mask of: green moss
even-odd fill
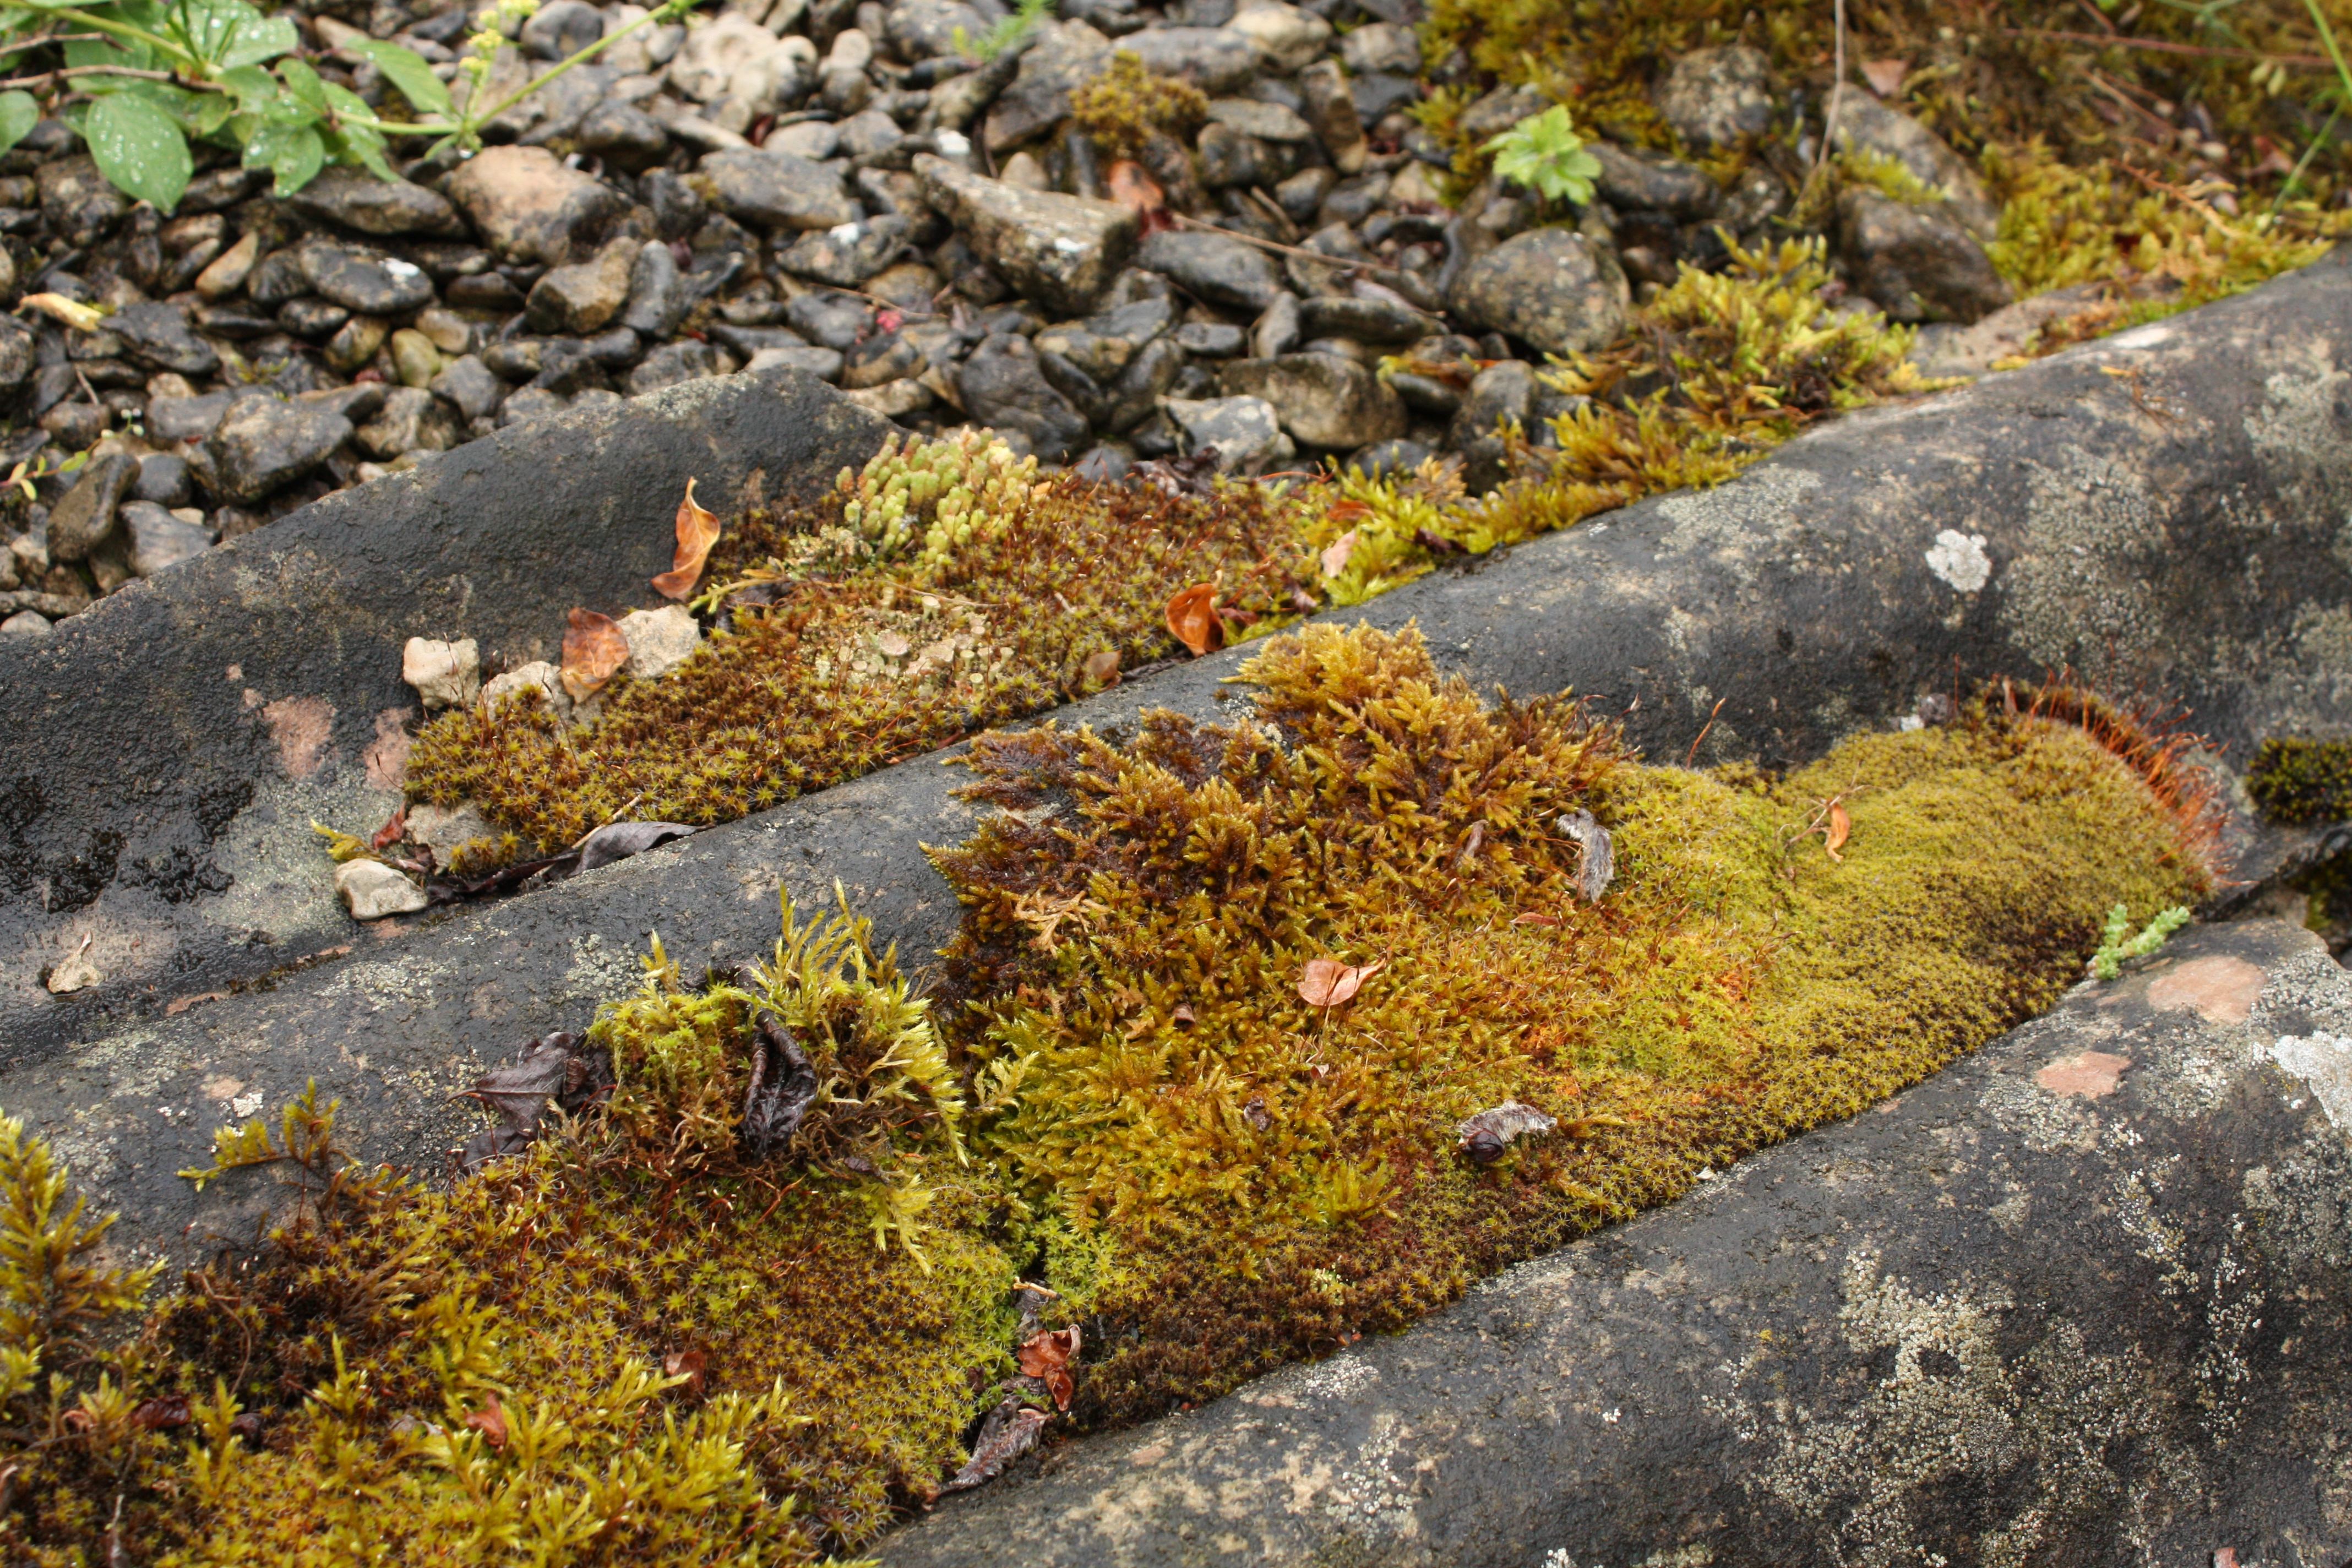
[[[2275,822],[2296,825],[2335,822],[2352,817],[2352,742],[2274,737],[2262,742],[2245,777],[2249,795],[2265,817]]]
[[[1313,607],[1302,499],[1277,487],[1221,483],[1205,498],[1060,476],[1040,480],[1003,447],[964,440],[887,448],[818,505],[738,519],[714,552],[705,605],[724,600],[730,620],[660,682],[615,681],[593,724],[565,723],[532,693],[498,708],[449,712],[420,731],[408,766],[410,797],[448,805],[471,801],[509,839],[473,846],[468,870],[559,850],[627,806],[641,817],[704,825],[728,821],[1100,689],[1115,674],[1181,651],[1164,622],[1167,600],[1193,583],[1212,582],[1235,627]]]
[[[1977,708],[1960,728],[1854,741],[1777,786],[1638,765],[1563,700],[1486,710],[1461,682],[1438,679],[1416,637],[1318,627],[1272,644],[1247,669],[1261,685],[1260,727],[1224,729],[1158,714],[1124,751],[1082,731],[982,739],[976,797],[1004,807],[971,846],[935,857],[971,907],[945,968],[968,1062],[1034,1061],[1020,1108],[980,1135],[1033,1205],[1110,1250],[1087,1253],[1090,1300],[1120,1331],[1081,1393],[1089,1418],[1119,1421],[1212,1395],[1267,1367],[1410,1321],[1489,1271],[1685,1190],[1703,1169],[1881,1099],[2040,1009],[2079,975],[2113,902],[2150,916],[2202,884],[2193,836],[2139,772],[2076,724]],[[1563,1134],[1480,1169],[1454,1148],[1459,1121],[1510,1099],[1559,1117]],[[1583,853],[1562,819],[1592,809],[1616,832],[1618,882],[1597,906],[1574,891]],[[1347,1005],[1320,1012],[1297,990],[1308,962],[1382,965]],[[1832,799],[1852,816],[1839,860],[1800,829]]]
[[[353,1165],[314,1099],[220,1138],[214,1180],[271,1163],[309,1190],[304,1216],[250,1261],[204,1271],[110,1359],[88,1351],[96,1320],[135,1302],[140,1280],[77,1268],[94,1241],[38,1145],[0,1128],[0,1207],[8,1215],[0,1344],[16,1424],[0,1439],[39,1484],[0,1503],[16,1560],[103,1562],[110,1527],[140,1563],[804,1563],[866,1544],[963,1460],[962,1436],[1004,1391],[1042,1401],[1042,1385],[1012,1377],[1016,1280],[1045,1279],[1047,1322],[1087,1325],[1075,1420],[1134,1420],[1415,1318],[1499,1268],[1675,1195],[1750,1149],[1870,1105],[2044,1006],[2080,973],[2111,905],[2143,921],[2200,889],[2206,825],[2177,746],[2063,689],[1974,704],[1951,729],[1857,738],[1788,780],[1646,766],[1567,697],[1490,706],[1435,671],[1417,636],[1317,626],[1268,640],[1244,671],[1260,687],[1255,718],[1230,727],[1149,713],[1130,745],[1048,728],[978,743],[976,797],[1011,809],[938,859],[970,908],[945,964],[946,1029],[848,911],[785,926],[772,963],[688,985],[656,942],[644,988],[601,1009],[579,1058],[611,1089],[478,1177],[434,1191]],[[1457,1126],[1508,1100],[1556,1117],[1557,1128],[1475,1160]],[[1589,811],[1614,835],[1616,879],[1597,903],[1583,891]],[[1315,960],[1360,966],[1352,997],[1299,989]]]
[[[1207,119],[1208,100],[1189,80],[1149,72],[1140,58],[1130,51],[1118,50],[1104,71],[1072,94],[1072,113],[1076,124],[1092,136],[1108,158],[1139,158],[1146,143],[1158,132],[1186,139]]]
[[[1,1512],[18,1562],[100,1563],[116,1506],[136,1561],[172,1564],[808,1563],[867,1542],[964,1458],[961,1436],[1011,1364],[1013,1265],[989,1236],[1005,1209],[986,1174],[965,1168],[953,1126],[964,1110],[921,1002],[846,916],[796,926],[790,911],[773,965],[689,991],[657,952],[646,989],[604,1009],[591,1036],[620,1079],[609,1105],[444,1192],[374,1176],[343,1183],[251,1264],[202,1270],[80,1403],[96,1414],[52,1423],[64,1439]],[[760,1018],[785,1026],[814,1070],[814,1102],[782,1157],[750,1153],[740,1126]],[[251,1165],[268,1149],[313,1171],[332,1168],[331,1109],[290,1112],[283,1140],[250,1128],[224,1133],[225,1164]],[[37,1205],[49,1177],[29,1167],[0,1169],[0,1185]],[[89,1312],[127,1306],[139,1280],[79,1294]],[[1,1321],[17,1350],[38,1331]],[[68,1274],[47,1267],[50,1299]]]

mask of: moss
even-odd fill
[[[1951,384],[1921,379],[1906,361],[1916,334],[1882,318],[1832,314],[1823,300],[1830,276],[1818,241],[1790,241],[1758,254],[1732,246],[1732,268],[1719,275],[1685,267],[1675,282],[1635,313],[1632,332],[1606,351],[1572,360],[1549,376],[1554,389],[1578,395],[1580,404],[1554,421],[1549,445],[1535,446],[1516,431],[1510,445],[1512,478],[1487,496],[1465,497],[1458,483],[1435,466],[1385,480],[1343,473],[1337,498],[1312,524],[1308,541],[1319,551],[1351,534],[1345,565],[1324,584],[1335,603],[1358,603],[1428,570],[1439,553],[1518,542],[1650,495],[1720,483],[1825,415]],[[1397,358],[1384,367],[1461,377],[1463,369]]]
[[[1156,132],[1187,139],[1207,119],[1208,99],[1187,80],[1149,72],[1140,58],[1130,51],[1118,50],[1104,71],[1072,94],[1072,114],[1076,125],[1092,136],[1108,157],[1137,159]]]
[[[644,991],[604,1008],[591,1036],[620,1079],[610,1103],[446,1192],[374,1175],[344,1182],[255,1258],[196,1272],[138,1343],[62,1452],[110,1455],[0,1507],[22,1561],[100,1563],[118,1498],[135,1561],[164,1563],[806,1563],[864,1544],[959,1463],[981,1390],[1011,1370],[1013,1266],[989,1235],[1004,1206],[984,1174],[965,1169],[952,1126],[964,1110],[921,1002],[846,916],[796,926],[789,910],[774,964],[690,990],[657,952]],[[813,1067],[814,1094],[788,1149],[755,1155],[740,1134],[759,1018],[782,1026]],[[290,1111],[282,1139],[257,1126],[223,1133],[224,1165],[256,1163],[267,1150],[314,1170],[332,1166],[331,1108]],[[39,1191],[39,1173],[5,1169],[8,1192]],[[127,1305],[126,1284],[97,1306]]]
[[[1702,1170],[1890,1094],[2045,1005],[2079,974],[2114,902],[2148,917],[2203,885],[2195,825],[2148,784],[2145,748],[2122,757],[2053,702],[2016,713],[1979,703],[1958,728],[1857,740],[1776,786],[1641,765],[1564,700],[1485,709],[1461,682],[1438,679],[1417,637],[1318,627],[1272,644],[1247,669],[1262,686],[1259,725],[1226,729],[1157,714],[1124,751],[1084,731],[986,737],[975,750],[976,797],[1007,808],[969,847],[935,857],[971,908],[945,966],[959,1044],[974,1069],[1010,1058],[1033,1062],[1020,1107],[978,1135],[1029,1201],[1076,1234],[1097,1237],[1084,1287],[1112,1333],[1081,1394],[1087,1418],[1121,1421],[1213,1394],[1267,1367],[1410,1321],[1489,1271],[1685,1190]],[[1559,1117],[1563,1135],[1482,1168],[1455,1152],[1456,1122],[1509,1099]],[[1614,829],[1619,881],[1598,905],[1575,892],[1584,853],[1563,819],[1589,808]],[[1381,966],[1346,1006],[1318,1010],[1296,988],[1312,959]],[[1838,859],[1799,830],[1834,799],[1853,824]]]
[[[617,679],[593,724],[566,723],[533,695],[499,707],[450,712],[420,731],[408,768],[410,797],[449,805],[470,801],[508,837],[470,847],[468,871],[557,851],[628,806],[642,817],[705,825],[728,821],[1099,689],[1116,674],[1180,652],[1163,609],[1179,589],[1210,581],[1236,626],[1313,606],[1301,497],[1276,487],[1220,483],[1209,496],[1167,496],[1147,487],[1092,483],[1066,473],[1043,480],[1003,447],[965,439],[886,449],[817,505],[738,519],[714,552],[705,607],[726,617],[691,658],[655,684]]]
[[[1045,1321],[1086,1324],[1075,1420],[1141,1418],[1428,1311],[1500,1267],[1661,1201],[1759,1144],[1864,1108],[2047,1005],[2079,972],[2114,904],[2143,921],[2203,886],[2204,803],[2177,746],[2073,691],[1998,692],[1943,731],[1859,737],[1790,779],[1646,766],[1566,696],[1490,707],[1435,671],[1417,635],[1317,626],[1268,640],[1247,667],[1258,711],[1233,727],[1149,713],[1130,745],[1049,728],[981,742],[973,795],[1011,810],[939,859],[970,908],[945,964],[945,1029],[846,910],[804,924],[789,907],[772,962],[689,985],[656,942],[644,988],[601,1009],[578,1058],[607,1089],[544,1125],[530,1149],[440,1191],[352,1164],[315,1099],[221,1137],[213,1180],[270,1163],[307,1188],[303,1216],[254,1256],[198,1272],[121,1352],[58,1352],[136,1300],[140,1280],[75,1268],[94,1241],[38,1146],[0,1128],[7,1301],[69,1302],[74,1325],[0,1315],[17,1466],[28,1429],[52,1435],[0,1516],[17,1560],[194,1563],[802,1563],[866,1544],[964,1459],[963,1436],[1001,1395],[1045,1401],[1045,1384],[1013,1375],[1017,1280],[1046,1282]],[[1460,1122],[1510,1100],[1557,1118],[1557,1130],[1500,1147],[1462,1142]],[[1615,880],[1596,902],[1588,885],[1595,816],[1614,837]],[[1357,964],[1352,997],[1298,988],[1313,960]],[[53,1358],[58,1376],[37,1394],[26,1356]]]
[[[1996,267],[2021,296],[2094,282],[2128,285],[2142,294],[2159,288],[2164,295],[2112,312],[2098,324],[2110,331],[2240,291],[2316,259],[2343,224],[2342,215],[2303,214],[2304,222],[2291,224],[2270,213],[2229,218],[2206,200],[2144,183],[2108,163],[2074,168],[2057,161],[2043,142],[2013,149],[1990,148],[1984,157],[1990,187],[2002,203],[1999,237],[1986,248]]]
[[[2257,807],[2268,820],[2293,825],[2335,822],[2352,817],[2352,742],[2273,737],[2262,742],[2246,774],[2247,791]]]

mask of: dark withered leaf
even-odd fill
[[[1597,902],[1613,878],[1613,840],[1608,830],[1600,825],[1589,811],[1580,810],[1559,818],[1561,830],[1582,845],[1584,850],[1583,862],[1579,879],[1579,891],[1591,902]]]
[[[436,904],[506,893],[542,874],[572,867],[575,857],[571,853],[513,865],[473,880],[436,879],[428,889],[428,897]]]
[[[1484,1164],[1500,1157],[1511,1143],[1520,1138],[1549,1134],[1557,1126],[1556,1118],[1516,1100],[1507,1100],[1463,1121],[1458,1130],[1461,1149],[1473,1162]]]
[[[971,1460],[941,1489],[943,1494],[968,1489],[996,1478],[1010,1462],[1034,1447],[1049,1414],[1010,1398],[992,1409],[981,1429]]]
[[[492,1126],[481,1130],[457,1150],[456,1159],[460,1174],[473,1174],[493,1160],[524,1152],[532,1142],[531,1136],[504,1126]]]
[[[535,1132],[547,1100],[570,1088],[570,1071],[577,1036],[559,1031],[526,1045],[511,1065],[497,1068],[480,1077],[466,1093],[480,1100],[499,1116],[501,1124],[529,1137]]]
[[[1419,547],[1439,557],[1465,553],[1467,548],[1459,542],[1423,527],[1415,530],[1414,542]]]
[[[1136,464],[1129,473],[1134,479],[1149,484],[1167,495],[1205,497],[1214,494],[1213,480],[1217,471],[1217,452],[1212,447],[1182,458],[1154,459]]]
[[[184,1394],[148,1399],[132,1412],[131,1424],[140,1430],[152,1431],[185,1426],[191,1419],[190,1401]]]
[[[661,845],[691,835],[696,829],[687,825],[665,822],[631,822],[609,824],[591,834],[579,849],[579,869],[584,871],[636,855]]]
[[[817,1094],[818,1081],[813,1067],[789,1031],[772,1013],[763,1011],[755,1028],[752,1064],[740,1137],[746,1152],[755,1158],[765,1159],[782,1151],[791,1141]]]

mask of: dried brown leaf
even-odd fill
[[[1358,531],[1351,527],[1320,552],[1319,560],[1322,574],[1328,578],[1336,578],[1345,570],[1358,541]]]
[[[1106,687],[1118,684],[1120,678],[1120,657],[1117,651],[1106,649],[1091,654],[1083,661],[1082,669],[1084,676],[1088,682]]]
[[[1034,1446],[1043,1426],[1050,1417],[1048,1413],[1009,1399],[992,1411],[983,1425],[970,1461],[940,1489],[944,1493],[961,1491],[992,1479],[1013,1460]]]
[[[1130,160],[1119,160],[1112,163],[1106,179],[1112,201],[1134,210],[1139,216],[1143,234],[1174,227],[1173,219],[1167,211],[1163,189],[1140,164]]]
[[[1882,99],[1891,98],[1899,92],[1909,68],[1908,60],[1900,58],[1881,58],[1861,62],[1860,70],[1874,92]]]
[[[663,1367],[665,1376],[683,1378],[682,1386],[691,1394],[699,1395],[704,1390],[707,1359],[704,1352],[698,1347],[688,1346],[664,1357]]]
[[[1311,1005],[1326,1009],[1347,1003],[1358,994],[1366,981],[1385,967],[1384,960],[1360,966],[1346,965],[1330,959],[1309,960],[1297,986],[1297,993]]]
[[[1215,602],[1215,586],[1202,582],[1180,591],[1169,601],[1164,615],[1169,630],[1198,658],[1224,646],[1224,629]]]
[[[1081,1346],[1081,1329],[1075,1324],[1064,1329],[1038,1333],[1019,1346],[1017,1360],[1023,1374],[1043,1380],[1058,1410],[1067,1411],[1074,1393],[1074,1380],[1070,1369],[1076,1359]]]
[[[629,647],[616,622],[600,613],[575,607],[568,613],[568,627],[562,645],[562,681],[573,701],[583,701],[602,689],[629,658]]]
[[[380,852],[399,842],[404,834],[406,808],[404,805],[369,839],[369,848]]]
[[[483,1408],[467,1416],[464,1426],[480,1431],[492,1448],[502,1450],[509,1440],[509,1427],[505,1412],[496,1395],[488,1398]]]
[[[689,479],[675,521],[676,540],[672,571],[652,577],[650,585],[668,598],[683,601],[690,596],[702,574],[709,554],[721,534],[717,516],[696,503],[694,497],[695,480]]]
[[[1833,799],[1829,803],[1826,827],[1825,843],[1830,859],[1842,862],[1843,858],[1838,851],[1849,841],[1852,826],[1850,816],[1841,803]]]

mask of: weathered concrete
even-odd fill
[[[1754,757],[1774,766],[1812,758],[1846,733],[1897,722],[1925,693],[2069,658],[2111,685],[2181,696],[2237,757],[2252,738],[2284,728],[2352,729],[2352,271],[2334,261],[2257,292],[1916,406],[1883,411],[1818,432],[1715,492],[1662,498],[1456,573],[1425,578],[1349,615],[1391,627],[1417,619],[1443,662],[1485,686],[1601,693],[1652,755],[1681,759],[1719,701],[1700,760]],[[949,794],[961,776],[932,758],[914,762],[514,901],[342,936],[357,952],[251,994],[89,1032],[0,1075],[0,1102],[58,1141],[100,1205],[125,1211],[125,1239],[185,1248],[208,1229],[242,1226],[250,1194],[226,1184],[196,1199],[172,1172],[203,1161],[206,1131],[236,1105],[277,1103],[313,1076],[346,1101],[371,1157],[435,1163],[469,1123],[446,1096],[523,1038],[584,1022],[597,1001],[629,984],[649,931],[689,961],[762,953],[772,941],[778,885],[804,903],[828,896],[835,879],[918,963],[951,931],[957,907],[919,847],[964,837],[973,816]],[[1121,724],[1143,703],[1212,713],[1245,648],[1210,658],[1076,706],[1065,720]],[[2231,852],[2259,872],[2299,843],[2241,827]],[[299,821],[273,828],[275,853],[309,855]],[[156,994],[159,1002],[215,989],[199,979]]]
[[[689,478],[705,504],[725,510],[788,479],[818,484],[870,454],[888,426],[804,376],[782,373],[686,384],[619,407],[581,411],[501,432],[403,473],[332,497],[106,598],[43,637],[0,642],[0,1063],[102,1036],[183,994],[216,990],[353,938],[354,929],[320,875],[310,820],[373,827],[394,809],[417,698],[401,680],[401,647],[410,636],[470,637],[510,664],[554,656],[571,605],[618,613],[661,602],[646,580],[671,565],[672,517]],[[60,999],[45,992],[40,974],[89,936],[106,984]]]
[[[1030,1568],[1348,1565],[1351,1568],[1861,1568],[1911,1563],[2207,1566],[2226,1547],[2242,1568],[2337,1568],[2352,1552],[2352,982],[2309,934],[2269,921],[2193,929],[2118,984],[2082,985],[2055,1011],[1864,1116],[1752,1157],[1680,1202],[1497,1278],[1404,1333],[1264,1379],[1199,1412],[1058,1449],[880,1543],[887,1568],[947,1568],[1016,1555]]]

